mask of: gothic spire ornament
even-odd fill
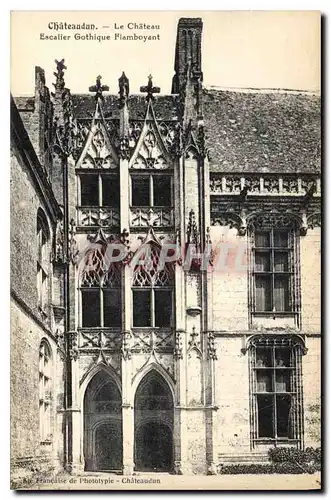
[[[121,76],[118,80],[119,84],[119,99],[120,107],[124,106],[125,101],[129,95],[129,80],[125,74],[124,70]]]
[[[56,66],[56,72],[53,73],[56,78],[56,83],[52,85],[54,85],[55,89],[63,90],[65,86],[64,75],[64,70],[68,68],[64,65],[65,59],[61,59],[59,62],[56,58],[55,60]]]
[[[103,98],[102,92],[107,91],[109,91],[109,86],[105,85],[102,85],[101,82],[102,76],[98,75],[96,79],[96,84],[94,85],[89,87],[89,91],[92,92],[96,92],[95,99],[101,98],[102,100]]]
[[[153,84],[152,79],[152,75],[149,75],[148,78],[148,82],[147,86],[141,86],[140,88],[140,92],[147,92],[146,101],[148,102],[155,99],[153,94],[156,93],[160,93],[160,87],[154,87]]]

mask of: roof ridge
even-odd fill
[[[212,86],[204,86],[204,90],[209,91],[223,91],[227,92],[248,93],[271,93],[278,94],[276,93],[285,94],[292,94],[296,95],[297,94],[316,95],[320,96],[320,91],[318,90],[289,89],[285,88],[265,88],[243,87],[225,87],[210,85]]]

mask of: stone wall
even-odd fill
[[[213,329],[216,331],[222,330],[231,331],[244,330],[248,328],[248,293],[247,291],[248,283],[246,261],[246,254],[247,244],[246,237],[239,237],[236,229],[230,229],[229,227],[213,226],[210,231],[213,248],[217,245],[219,249],[217,254],[212,276],[213,276],[213,300],[212,304],[213,318]]]
[[[234,336],[220,337],[215,340],[215,345],[217,349],[217,355],[218,359],[215,363],[215,403],[218,408],[215,414],[215,440],[214,445],[217,449],[216,456],[220,453],[233,454],[238,454],[249,453],[250,449],[249,397],[249,381],[248,354],[244,355],[241,351],[242,345],[242,338],[239,336]]]
[[[24,463],[27,458],[37,461],[47,457],[48,465],[53,464],[54,452],[53,444],[57,441],[57,446],[61,446],[61,426],[56,425],[57,415],[56,411],[57,391],[63,391],[62,387],[58,386],[56,377],[57,355],[56,345],[52,338],[27,314],[23,310],[13,299],[11,305],[11,384],[10,388],[11,402],[11,459],[14,464]],[[39,398],[39,347],[41,342],[45,337],[51,348],[53,366],[52,389],[53,393],[51,405],[51,426],[53,437],[52,444],[40,445]]]
[[[304,440],[305,446],[321,446],[321,340],[319,337],[311,336],[307,336],[306,342],[307,354],[302,358],[303,378],[304,410],[304,425],[305,431]]]
[[[301,274],[302,311],[302,330],[305,332],[320,332],[321,326],[321,238],[321,228],[315,228],[313,229],[308,229],[306,236],[301,237],[300,246]]]

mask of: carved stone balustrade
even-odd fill
[[[136,228],[145,227],[170,227],[174,225],[174,212],[173,208],[165,207],[132,207],[130,210],[130,228],[138,227]]]
[[[132,328],[132,352],[138,352],[148,353],[153,351],[157,352],[168,353],[172,354],[174,349],[175,343],[175,333],[173,329],[169,328],[155,328],[152,327],[148,328]]]
[[[78,207],[77,212],[77,226],[82,227],[90,227],[94,226],[105,227],[120,227],[120,214],[118,208],[98,207]]]
[[[289,174],[252,174],[240,175],[215,173],[211,173],[210,178],[210,195],[237,195],[245,189],[249,195],[277,196],[303,196],[308,192],[312,185],[314,185],[314,196],[320,196],[321,192],[320,176],[312,174],[301,175]]]
[[[78,330],[78,346],[80,353],[92,351],[97,351],[101,349],[106,351],[117,352],[121,352],[122,342],[122,332],[120,328],[109,328],[99,327],[97,328],[83,328]]]

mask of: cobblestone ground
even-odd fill
[[[131,476],[126,476],[104,473],[84,473],[77,475],[71,475],[64,473],[54,476],[38,477],[36,482],[19,486],[18,489],[31,490],[148,490],[154,490],[158,489],[169,490],[280,490],[321,490],[321,485],[320,473],[296,475],[283,475],[279,474],[269,475],[228,475],[206,476],[176,476],[168,474],[152,473],[137,473]]]

